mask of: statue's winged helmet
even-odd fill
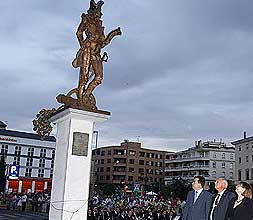
[[[101,10],[103,3],[104,5],[104,1],[101,1],[101,0],[96,3],[94,0],[91,0],[90,2],[90,6],[87,12],[89,13],[100,12],[101,14]]]

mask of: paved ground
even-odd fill
[[[45,214],[30,212],[21,212],[10,210],[8,210],[0,208],[0,220],[48,220],[48,216]]]

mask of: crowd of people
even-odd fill
[[[186,201],[184,201],[179,198],[165,198],[161,195],[134,195],[118,194],[104,197],[94,196],[90,198],[88,207],[87,220],[253,220],[253,213],[252,186],[245,182],[239,182],[236,186],[233,192],[228,189],[228,182],[223,178],[216,179],[215,186],[217,193],[212,194],[204,189],[205,183],[205,178],[202,176],[195,176],[192,182],[192,191],[188,192]],[[33,211],[38,212],[49,212],[50,204],[50,192],[21,194],[11,192],[6,199],[7,209],[24,211],[28,208]]]
[[[108,196],[102,199],[95,196],[92,200],[89,205],[88,214],[87,220],[145,220],[143,219],[152,220],[173,220],[181,215],[184,202],[178,198],[172,199],[174,198],[165,199],[161,196],[153,196],[143,195],[139,196],[129,195],[130,196],[122,195],[115,195],[113,196]]]
[[[183,201],[178,198],[172,199],[174,198],[165,199],[161,196],[146,196],[148,195],[140,196],[124,196],[116,195],[102,199],[97,197],[93,197],[89,205],[88,214],[88,220],[167,220],[253,220],[252,186],[245,182],[241,182],[237,184],[233,192],[228,189],[228,182],[223,178],[218,178],[215,183],[215,188],[218,193],[212,194],[204,189],[205,183],[205,178],[202,176],[195,176],[192,185],[193,190],[188,193],[186,201]]]
[[[50,193],[46,191],[45,192],[37,193],[20,193],[12,192],[9,194],[8,195],[6,199],[6,205],[7,209],[12,210],[22,211],[26,211],[26,209],[29,209],[36,212],[49,212],[50,204]]]

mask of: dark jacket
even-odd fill
[[[217,206],[214,210],[213,215],[213,220],[224,220],[226,216],[226,212],[228,208],[229,203],[233,197],[234,198],[236,196],[235,194],[229,191],[225,191],[222,195]],[[216,198],[217,194],[215,194],[212,199],[212,203],[210,211],[212,209],[215,198]]]
[[[240,204],[234,208],[233,209],[234,204],[237,199],[238,198],[232,198],[228,206],[228,210],[227,211],[225,220],[252,220],[253,218],[253,204],[252,200],[248,198],[244,198]]]
[[[187,196],[187,198],[185,206],[183,210],[183,215],[182,220],[209,220],[209,216],[211,203],[212,195],[208,192],[204,190],[200,193],[200,194],[195,203],[194,202],[194,191],[190,191]]]

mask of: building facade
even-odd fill
[[[4,155],[6,165],[8,170],[11,165],[15,165],[19,167],[19,179],[7,179],[6,187],[9,191],[26,192],[36,192],[42,191],[46,189],[51,189],[52,178],[53,174],[54,161],[55,153],[55,145],[56,139],[52,136],[46,137],[42,142],[37,134],[30,133],[11,130],[6,129],[6,125],[2,122],[0,122],[0,144],[1,156]]]
[[[241,181],[245,181],[249,183],[252,183],[253,181],[253,136],[249,137],[246,136],[246,132],[244,132],[244,134],[243,139],[240,139],[233,142],[232,143],[235,147],[235,156],[236,182]]]
[[[93,174],[95,178],[91,178],[94,182],[90,184],[100,185],[101,186],[109,183],[123,187],[124,186],[129,191],[133,191],[134,185],[139,185],[141,190],[145,190],[154,187],[159,188],[164,180],[165,156],[169,152],[147,149],[141,147],[141,143],[125,141],[119,145],[121,146],[109,146],[100,148],[93,150],[93,154],[92,159],[94,163],[94,172]]]
[[[199,141],[196,142],[194,147],[190,148],[186,150],[171,154],[166,157],[165,166],[165,184],[171,183],[173,179],[178,178],[184,178],[190,180],[192,180],[194,176],[199,175],[205,176],[206,180],[208,184],[215,181],[215,179],[219,177],[223,177],[229,180],[234,180],[235,176],[235,148],[232,146],[228,146],[222,142],[218,142],[214,140],[205,142]]]

